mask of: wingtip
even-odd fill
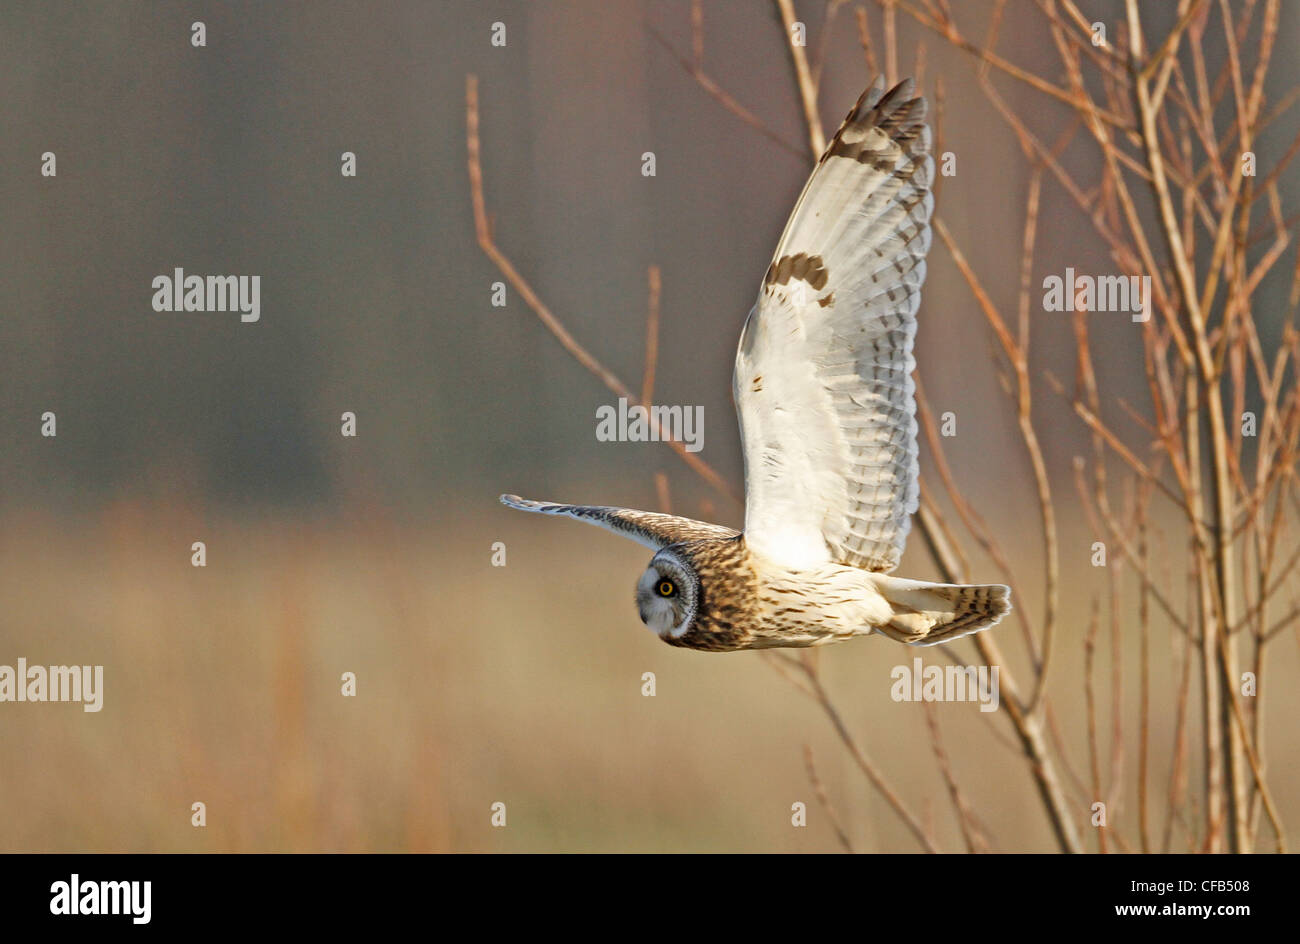
[[[537,501],[524,499],[519,496],[512,494],[501,494],[499,501],[508,507],[518,510],[534,512],[539,511],[546,511],[551,507],[551,503]]]
[[[897,96],[910,97],[916,93],[916,83],[914,78],[910,76],[905,77],[892,86],[887,85],[884,75],[877,75],[860,97],[860,101],[870,101],[875,102],[887,96]]]
[[[885,93],[885,81],[883,75],[878,75],[863,92],[859,97],[853,108],[845,118],[845,122],[853,121],[854,117],[872,108]]]
[[[891,87],[886,86],[884,75],[878,75],[861,95],[854,107],[845,118],[837,137],[845,128],[863,120],[866,115],[874,110],[893,110],[898,108],[911,107],[919,110],[919,118],[923,119],[928,107],[923,96],[917,95],[915,80],[911,77],[906,77]],[[913,107],[912,102],[920,102]]]
[[[918,93],[915,81],[912,77],[906,77],[878,96],[874,96],[873,108],[892,111],[909,107],[927,109],[928,105],[922,95]]]

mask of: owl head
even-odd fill
[[[699,596],[699,579],[693,567],[670,547],[662,550],[653,557],[637,584],[636,595],[638,610],[643,623],[665,640],[681,638],[689,630],[695,618]]]

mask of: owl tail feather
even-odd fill
[[[928,646],[946,642],[995,626],[1011,609],[1009,588],[1001,585],[958,585],[931,583],[877,575],[878,588],[892,608],[893,616],[877,629],[891,638],[910,645]]]

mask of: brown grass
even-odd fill
[[[13,604],[5,614],[5,661],[100,662],[106,667],[104,710],[88,715],[72,704],[5,705],[0,766],[23,774],[0,779],[0,802],[12,812],[0,845],[3,851],[837,851],[843,844],[818,795],[823,791],[855,850],[912,850],[915,842],[868,785],[811,702],[776,676],[757,654],[714,656],[666,648],[640,625],[629,602],[644,550],[575,525],[534,528],[493,507],[462,523],[394,522],[373,506],[350,520],[218,520],[144,504],[118,503],[95,521],[12,515],[0,527],[0,592]],[[963,828],[1000,849],[1047,848],[1052,837],[1043,819],[1024,815],[1034,797],[1011,741],[987,739],[988,724],[970,705],[934,705],[948,764],[979,824],[964,826],[943,814],[950,797],[919,706],[890,702],[888,671],[915,653],[881,640],[859,640],[824,652],[822,674],[863,750],[886,765],[893,787],[947,849],[963,848]],[[1153,672],[1153,734],[1172,731],[1178,672],[1171,667]],[[1289,725],[1272,731],[1274,762],[1280,772],[1300,761]],[[196,532],[208,540],[208,568],[190,568],[188,546]],[[1300,698],[1272,695],[1270,717],[1294,717]],[[488,808],[497,799],[508,803],[508,828],[491,829]],[[507,542],[508,567],[490,567],[490,541]],[[343,670],[359,675],[355,700],[338,694]],[[190,827],[190,803],[208,804],[208,827]],[[809,827],[791,827],[791,803],[808,804]],[[646,670],[657,673],[657,697],[639,694]],[[812,749],[820,784],[809,782],[804,745]],[[1282,795],[1283,815],[1300,815],[1295,794]],[[1058,708],[1069,718],[1084,707],[1064,696]],[[580,573],[555,566],[560,560],[584,560]],[[1294,660],[1279,659],[1278,675],[1295,672]],[[1158,635],[1152,646],[1161,653],[1172,642]]]

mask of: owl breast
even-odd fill
[[[892,614],[891,606],[878,589],[873,575],[868,571],[833,563],[806,570],[791,570],[778,565],[766,566],[761,558],[755,559],[758,580],[757,621],[749,644],[750,648],[818,646],[869,633],[889,620]]]
[[[891,607],[879,591],[871,573],[831,562],[813,569],[794,570],[766,561],[747,546],[742,534],[732,538],[688,542],[677,547],[678,554],[691,565],[699,581],[696,617],[687,631],[677,637],[660,637],[672,645],[706,651],[816,646],[868,633],[891,618]]]

